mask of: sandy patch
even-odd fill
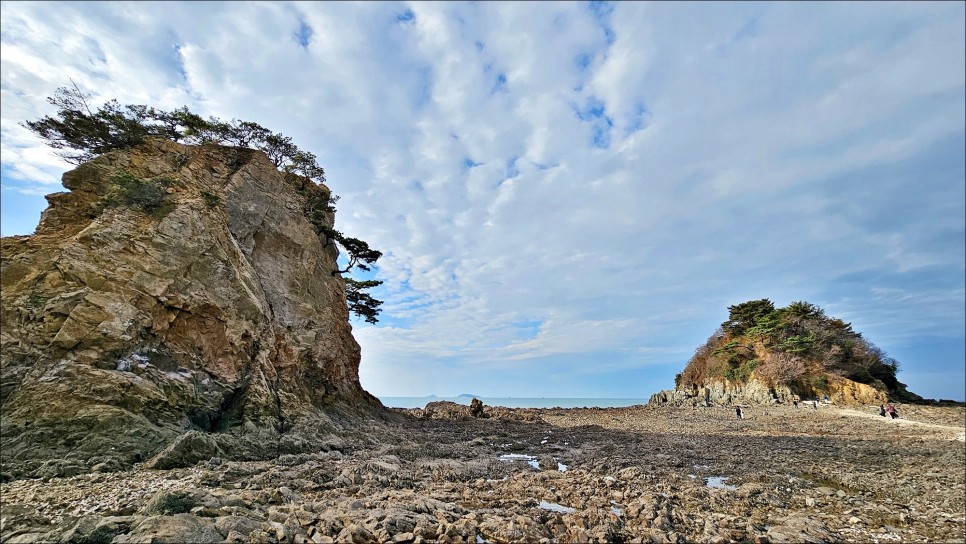
[[[852,409],[844,408],[838,408],[837,410],[840,414],[855,417],[859,417],[878,421],[883,424],[887,425],[906,426],[914,426],[939,429],[947,431],[956,439],[966,442],[966,429],[962,427],[943,425],[912,420],[901,417],[897,419],[892,419],[888,415],[884,417],[874,413],[870,413]]]

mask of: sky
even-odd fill
[[[1,2],[0,6],[2,235],[31,234],[68,165],[18,123],[54,112],[44,99],[72,79],[99,103],[110,99],[171,109],[186,105],[199,114],[256,121],[317,155],[339,200],[336,228],[385,252],[373,276],[385,282],[372,294],[385,301],[379,324],[351,321],[362,350],[361,384],[377,396],[451,395],[643,398],[674,385],[673,378],[739,302],[769,297],[778,307],[803,299],[848,322],[901,364],[899,379],[925,398],[966,399],[966,166],[966,3],[857,3],[350,2]]]

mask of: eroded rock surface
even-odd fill
[[[888,402],[888,395],[874,387],[837,376],[829,375],[826,389],[819,391],[809,391],[804,396],[796,393],[786,386],[777,386],[771,387],[757,379],[751,379],[746,382],[735,382],[724,379],[714,379],[700,387],[683,387],[672,390],[666,390],[653,394],[648,404],[668,404],[678,406],[701,406],[747,404],[792,404],[796,401],[828,397],[828,401],[840,405],[852,405],[883,404]]]
[[[375,422],[357,427],[360,439],[352,438],[328,451],[282,456],[271,461],[210,461],[189,468],[86,474],[43,481],[28,479],[3,484],[1,534],[6,542],[387,542],[402,543],[631,542],[963,542],[964,482],[963,409],[900,406],[903,420],[880,418],[874,405],[855,410],[826,406],[806,410],[780,405],[749,408],[740,422],[729,408],[640,407],[600,409],[534,409],[535,421],[503,418],[515,410],[487,410],[487,418],[472,418],[455,412],[422,418],[417,410],[397,410],[407,418],[389,425]]]
[[[106,470],[128,467],[168,449],[156,466],[168,467],[218,455],[249,458],[295,451],[327,441],[339,426],[332,414],[380,409],[379,402],[362,390],[358,381],[359,347],[352,336],[341,278],[335,276],[337,250],[307,217],[331,228],[334,214],[318,209],[328,198],[328,188],[279,171],[263,152],[216,146],[187,146],[155,140],[139,148],[108,153],[65,174],[62,182],[71,192],[52,194],[35,235],[2,238],[2,329],[0,333],[3,471],[14,476],[49,476],[79,474],[96,465]],[[165,180],[167,187],[162,206],[152,213],[111,202],[112,178],[122,172],[144,180]],[[201,433],[178,439],[190,429]]]

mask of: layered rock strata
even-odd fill
[[[333,225],[334,214],[318,206],[328,202],[328,188],[278,170],[263,152],[217,146],[185,146],[166,141],[153,141],[134,149],[108,153],[63,175],[63,184],[70,192],[52,194],[35,235],[2,238],[2,329],[0,333],[3,471],[13,475],[70,475],[95,467],[118,468],[142,461],[168,467],[218,455],[249,458],[314,448],[333,437],[342,415],[382,411],[379,402],[361,388],[358,377],[360,348],[352,337],[342,280],[335,274],[338,249],[319,232]],[[116,203],[117,176],[153,181],[166,188],[154,210]]]
[[[803,391],[794,391],[787,386],[776,386],[772,387],[757,379],[751,379],[746,382],[735,382],[724,379],[717,379],[698,387],[687,387],[661,391],[652,395],[648,404],[668,404],[678,406],[704,406],[746,404],[790,404],[794,402],[828,397],[829,402],[842,405],[870,405],[886,403],[889,399],[885,393],[871,386],[832,375],[827,375],[827,388],[822,390],[810,389]]]

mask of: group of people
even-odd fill
[[[880,404],[880,408],[879,415],[885,417],[888,412],[892,419],[897,419],[899,416],[898,412],[892,403],[888,403],[886,407]]]

